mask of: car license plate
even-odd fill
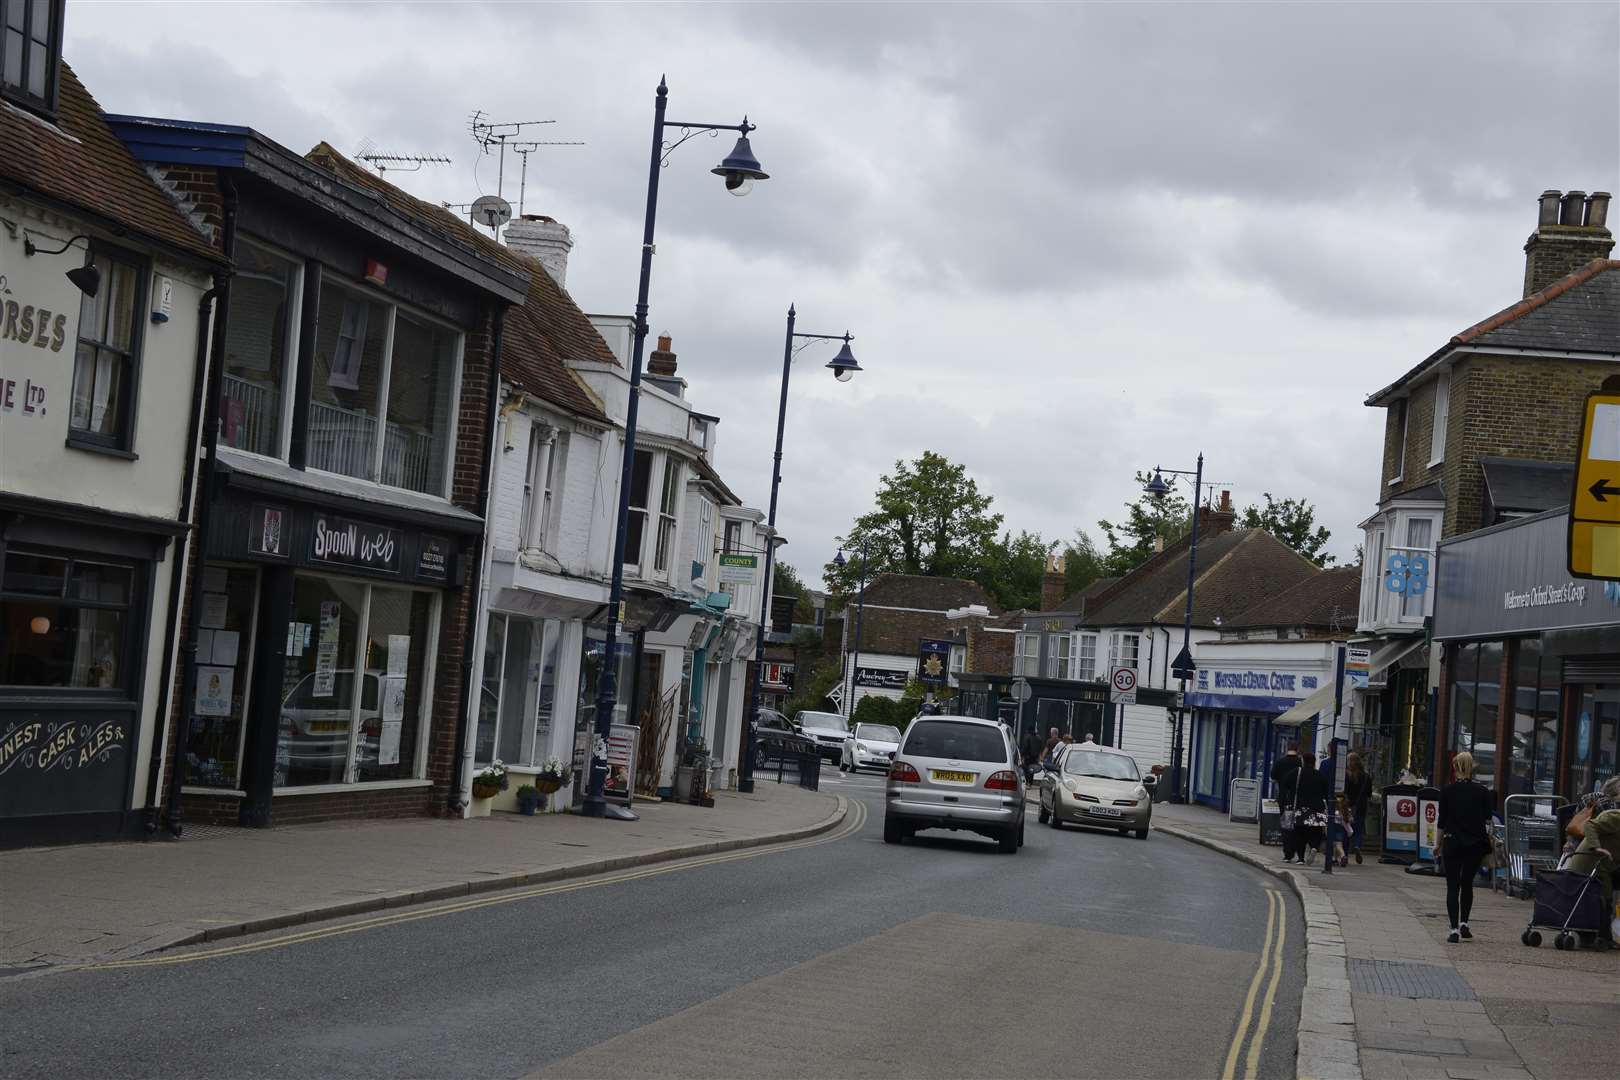
[[[1086,807],[1087,813],[1116,818],[1121,816],[1121,811],[1117,808],[1112,807],[1091,806]]]
[[[312,733],[332,733],[346,731],[348,727],[348,720],[334,720],[332,721],[313,721],[308,724],[308,730]]]
[[[936,781],[972,783],[974,779],[974,774],[969,772],[945,770],[930,770],[932,779]]]

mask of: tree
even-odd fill
[[[1242,527],[1264,529],[1314,563],[1325,567],[1333,564],[1336,557],[1323,551],[1332,537],[1325,526],[1315,526],[1315,511],[1310,503],[1302,499],[1287,498],[1279,500],[1266,491],[1264,506],[1257,504],[1245,508],[1242,515]]]
[[[847,594],[855,592],[861,572],[860,551],[866,552],[868,578],[887,572],[927,576],[979,578],[991,558],[1003,517],[989,512],[993,497],[981,493],[963,466],[953,464],[942,455],[928,450],[913,462],[897,461],[892,472],[881,478],[874,509],[858,517],[841,541],[849,559],[843,568],[828,562],[823,575],[832,590]]]
[[[1003,610],[1037,609],[1041,606],[1042,586],[1047,557],[1057,544],[1043,540],[1039,535],[1020,530],[1015,537],[1009,530],[991,547],[986,560],[974,578]]]
[[[1164,496],[1156,497],[1145,493],[1133,502],[1125,504],[1127,518],[1117,523],[1104,520],[1098,522],[1109,547],[1102,560],[1104,572],[1101,576],[1122,576],[1143,563],[1155,553],[1157,539],[1162,538],[1165,546],[1172,545],[1191,530],[1191,508],[1188,499],[1173,490]],[[1136,477],[1138,484],[1146,485],[1150,477],[1146,472],[1137,472]]]
[[[773,564],[773,591],[776,596],[795,596],[794,619],[801,622],[809,622],[814,620],[814,607],[809,590],[795,569],[791,565],[776,560]]]
[[[1100,578],[1110,576],[1106,568],[1104,557],[1088,534],[1081,528],[1077,528],[1073,540],[1064,548],[1065,570],[1065,595],[1069,596],[1085,588]]]

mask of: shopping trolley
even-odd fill
[[[1521,899],[1529,898],[1534,893],[1536,874],[1557,868],[1562,853],[1563,835],[1555,813],[1565,800],[1555,795],[1513,794],[1505,798],[1503,812],[1502,847],[1507,873],[1504,888],[1508,894]]]

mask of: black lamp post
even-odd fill
[[[625,442],[620,484],[605,645],[605,667],[599,680],[596,703],[595,732],[591,747],[588,782],[581,812],[587,816],[635,820],[637,816],[626,808],[609,805],[602,796],[608,769],[606,754],[617,693],[617,636],[623,601],[623,574],[643,362],[643,351],[648,328],[647,313],[660,171],[676,147],[702,132],[735,131],[740,135],[729,156],[711,171],[724,178],[726,189],[736,196],[747,195],[757,180],[769,179],[751,150],[747,134],[756,128],[745,119],[737,125],[666,121],[667,86],[662,77],[655,96],[655,108],[637,299],[634,316],[631,374],[625,426]],[[666,127],[682,128],[681,138],[665,143]]]
[[[767,525],[768,529],[759,620],[756,632],[755,661],[751,680],[749,720],[737,784],[739,792],[748,793],[754,790],[753,774],[756,731],[761,700],[761,671],[769,612],[775,546],[775,527],[781,469],[783,439],[789,380],[796,339],[805,339],[804,349],[813,341],[838,340],[843,342],[840,352],[826,366],[840,382],[847,382],[861,369],[850,351],[851,335],[847,332],[841,335],[809,334],[795,331],[796,309],[790,304],[787,320],[772,479]]]
[[[1194,476],[1194,492],[1185,607],[1183,647],[1173,662],[1172,673],[1181,683],[1173,735],[1172,802],[1184,802],[1182,761],[1184,750],[1183,736],[1185,709],[1184,697],[1187,684],[1194,676],[1196,667],[1190,651],[1190,639],[1199,530],[1199,505],[1201,496],[1203,456],[1200,451],[1194,471],[1155,468],[1152,476],[1143,489],[1156,499],[1162,499],[1170,490],[1170,484],[1164,480],[1163,473]]]
[[[861,565],[860,570],[857,601],[857,619],[854,634],[853,662],[851,663],[843,705],[849,718],[853,720],[855,705],[853,698],[860,651],[864,605],[864,590],[867,579],[868,562],[865,544],[862,540],[860,548]],[[842,568],[846,563],[845,557],[841,550],[835,555],[834,564]]]

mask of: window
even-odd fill
[[[1070,678],[1070,653],[1072,638],[1067,634],[1057,634],[1049,637],[1051,647],[1047,657],[1046,668],[1047,677],[1065,679]]]
[[[311,467],[429,494],[444,495],[447,483],[461,345],[460,333],[332,281],[321,287],[313,381],[311,385],[307,461]]]
[[[1358,625],[1366,629],[1378,622],[1378,613],[1385,590],[1384,580],[1385,530],[1381,527],[1367,529],[1364,552],[1363,584],[1360,605],[1361,618]]]
[[[1392,407],[1393,418],[1391,422],[1391,426],[1397,437],[1393,450],[1393,467],[1389,483],[1394,484],[1402,480],[1404,473],[1404,459],[1406,450],[1408,415],[1408,400],[1402,397]]]
[[[220,397],[220,441],[225,446],[273,457],[282,457],[284,403],[295,307],[301,272],[297,264],[244,240],[237,245],[237,268],[231,284],[231,312],[227,322]]]
[[[674,547],[677,527],[677,512],[681,466],[673,457],[665,456],[654,564],[655,572],[661,575],[668,575]]]
[[[60,64],[62,11],[65,0],[0,0],[0,94],[39,111],[53,112],[57,109],[58,69]]]
[[[639,567],[643,560],[643,549],[654,460],[654,456],[650,451],[637,450],[633,464],[629,500],[628,525],[623,559],[626,567]]]
[[[1015,639],[1015,658],[1013,675],[1023,677],[1038,676],[1040,672],[1039,663],[1040,633],[1019,633]]]
[[[1110,669],[1121,666],[1138,669],[1140,642],[1140,633],[1117,632],[1112,635],[1110,651]]]
[[[964,673],[967,647],[965,645],[953,644],[949,650],[948,671],[953,678],[952,682],[954,686],[954,676]]]
[[[545,549],[551,546],[554,495],[558,462],[563,452],[562,438],[554,428],[537,422],[531,425],[523,494],[520,545],[526,549]]]
[[[1451,750],[1453,754],[1466,751],[1475,758],[1475,779],[1489,786],[1495,786],[1495,772],[1499,682],[1503,658],[1503,645],[1498,642],[1458,645],[1450,666],[1451,692]]]
[[[145,274],[143,264],[132,255],[93,244],[88,261],[101,272],[101,284],[95,296],[82,298],[70,417],[70,440],[128,450],[132,445],[133,411],[141,336],[140,317]]]
[[[1560,664],[1556,658],[1543,659],[1541,641],[1535,638],[1522,638],[1518,643],[1514,682],[1514,706],[1511,754],[1508,773],[1510,794],[1554,794],[1557,779],[1559,716],[1559,705],[1561,689]]]
[[[56,688],[72,690],[129,690],[131,683],[131,607],[139,585],[134,565],[52,549],[13,546],[0,551],[0,688]]]
[[[243,737],[250,700],[252,645],[259,577],[255,569],[205,565],[200,588],[213,597],[218,614],[215,626],[204,628],[198,636],[195,658],[198,695],[188,711],[189,723],[185,733],[184,782],[190,785],[226,789],[238,789]]]
[[[742,527],[741,522],[729,521],[725,524],[723,538],[722,553],[729,554],[740,551],[741,545],[741,533]]]
[[[982,724],[954,721],[925,719],[912,723],[906,734],[905,755],[910,756],[941,758],[971,762],[1008,763],[1009,756],[1005,741],[998,728]]]
[[[475,759],[481,765],[498,758],[508,765],[541,765],[551,754],[561,624],[555,620],[532,620],[492,612],[489,618],[479,704]]]
[[[1077,643],[1074,678],[1083,681],[1095,681],[1098,677],[1096,669],[1097,649],[1097,633],[1080,633],[1076,635]]]
[[[1421,620],[1424,615],[1429,592],[1434,582],[1434,553],[1429,549],[1434,525],[1433,519],[1425,517],[1414,517],[1407,520],[1407,543],[1404,553],[1409,559],[1420,556],[1428,560],[1428,574],[1420,578],[1409,574],[1406,590],[1400,599],[1400,618]],[[1419,580],[1423,582],[1421,592],[1414,588],[1413,583]]]
[[[1430,459],[1429,463],[1431,467],[1442,462],[1444,458],[1449,410],[1449,388],[1450,376],[1449,372],[1442,372],[1438,378],[1434,400]]]

